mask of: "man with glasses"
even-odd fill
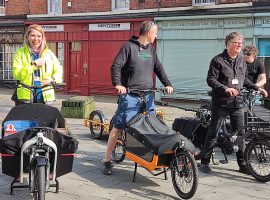
[[[206,173],[212,173],[209,165],[215,139],[218,133],[223,120],[223,119],[229,115],[232,131],[242,130],[238,135],[238,142],[239,150],[236,154],[239,171],[243,173],[248,173],[248,172],[243,159],[244,145],[244,141],[240,141],[239,139],[244,133],[244,120],[243,97],[239,93],[240,89],[244,86],[248,88],[259,90],[267,97],[267,92],[250,81],[246,76],[247,66],[244,57],[240,55],[243,43],[243,38],[241,34],[237,32],[231,32],[226,36],[225,41],[226,49],[220,54],[214,57],[211,61],[207,76],[207,83],[212,89],[212,94],[211,121],[205,141],[204,147],[201,153],[198,157],[202,156],[201,161],[200,171]]]
[[[124,128],[125,129],[128,121],[139,112],[140,104],[140,97],[139,95],[127,93],[127,89],[136,89],[143,90],[152,89],[154,85],[153,76],[153,71],[165,87],[165,89],[167,94],[171,94],[173,91],[170,81],[168,79],[163,67],[158,58],[155,50],[152,45],[157,36],[157,25],[152,21],[144,21],[141,25],[139,38],[134,36],[121,48],[112,65],[111,72],[112,83],[115,87],[116,90],[119,95],[118,103],[118,107],[113,118],[113,128],[110,132],[104,161],[102,169],[103,174],[108,175],[112,175],[112,168],[110,160],[112,151],[116,143],[118,136]],[[146,108],[149,114],[154,114],[155,110],[154,99],[154,93],[150,93],[146,95]]]

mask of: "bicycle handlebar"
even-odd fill
[[[18,81],[17,86],[17,87],[21,87],[21,86],[28,89],[32,91],[32,90],[39,89],[43,89],[47,87],[52,86],[54,88],[56,88],[66,86],[66,83],[57,83],[53,81],[50,83],[45,85],[39,86],[35,85],[31,86],[25,84]]]
[[[161,92],[165,93],[165,88],[161,88],[149,89],[133,89],[127,88],[127,93],[138,92],[144,93],[151,92]]]
[[[242,88],[239,93],[240,96],[248,95],[252,96],[261,95],[261,91],[259,91],[252,89]]]

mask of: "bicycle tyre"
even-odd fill
[[[113,120],[113,117],[110,121],[109,126],[109,133],[110,133],[113,127],[113,122],[112,124]]]
[[[119,142],[117,142],[112,152],[112,157],[115,162],[118,163],[122,162],[125,158],[126,149],[124,144],[122,144]]]
[[[103,135],[104,129],[103,125],[105,121],[105,118],[102,112],[103,111],[98,110],[94,110],[94,111],[90,113],[89,118],[89,120],[91,120],[89,123],[89,127],[91,135],[94,139],[101,139],[102,135]],[[97,123],[92,122],[91,121],[96,121]]]
[[[171,163],[171,174],[173,186],[176,192],[181,198],[185,199],[189,199],[193,197],[197,190],[198,186],[199,177],[198,176],[198,170],[197,165],[193,157],[190,152],[184,150],[176,154],[176,157],[174,157]],[[183,191],[182,187],[181,186],[184,182],[188,184],[186,185],[191,185],[191,188],[187,191]],[[183,181],[179,180],[177,180],[178,178],[183,179]]]
[[[35,170],[34,179],[35,188],[34,195],[34,199],[37,200],[45,200],[46,184],[45,170],[45,166],[36,166]]]
[[[266,182],[270,181],[270,144],[268,141],[260,140],[252,140],[247,146],[244,153],[244,158],[248,169],[250,173],[257,181],[262,182]],[[266,174],[262,174],[259,172],[263,172],[262,168],[264,168],[265,169],[267,173]],[[252,157],[253,159],[254,157],[256,162],[252,161]],[[258,169],[255,169],[257,165]]]

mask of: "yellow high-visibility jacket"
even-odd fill
[[[37,67],[31,64],[32,58],[29,47],[24,43],[23,47],[19,48],[15,53],[13,57],[13,75],[14,79],[19,81],[29,86],[33,86],[33,72],[38,69]],[[46,78],[50,77],[54,79],[55,82],[60,83],[62,82],[63,70],[61,65],[54,53],[46,47],[41,56],[41,58],[45,59],[45,65],[39,68],[40,69],[40,81],[42,81]],[[17,97],[19,101],[32,102],[33,96],[32,92],[28,89],[21,87],[17,87]],[[53,87],[47,88],[49,87],[43,89],[42,95],[43,95],[44,102],[50,102],[55,101],[55,93]]]

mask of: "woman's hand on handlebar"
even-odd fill
[[[165,93],[168,94],[172,94],[173,92],[173,87],[169,86],[166,86],[165,89]]]
[[[126,94],[127,92],[127,90],[124,86],[118,85],[116,86],[115,87],[115,88],[118,94]]]
[[[42,81],[40,81],[41,86],[50,85],[53,81],[54,80],[50,77],[48,78],[46,78]]]

